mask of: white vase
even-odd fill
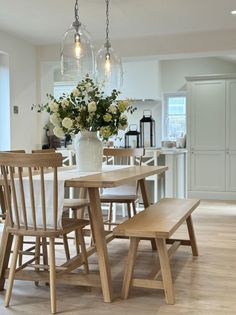
[[[81,131],[77,136],[76,134],[75,140],[76,162],[79,171],[90,172],[100,172],[102,169],[103,146],[101,141],[99,140],[97,136],[97,132],[83,131]]]

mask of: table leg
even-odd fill
[[[139,180],[140,187],[142,195],[143,202],[144,204],[144,208],[147,208],[150,204],[150,203],[147,192],[146,181],[145,179],[140,179],[142,180]],[[157,250],[155,239],[152,239],[151,241],[151,245],[153,250]]]
[[[4,289],[5,277],[4,279],[5,270],[7,269],[9,261],[11,248],[12,244],[13,237],[7,231],[6,226],[8,226],[9,222],[8,215],[5,222],[5,224],[4,229],[2,234],[0,250],[1,255],[0,256],[0,290],[2,290]]]
[[[103,220],[100,199],[99,192],[98,188],[88,188],[89,197],[90,201],[90,218],[92,222],[93,229],[98,259],[101,283],[104,300],[104,302],[111,302],[113,298],[113,292],[112,287],[110,267],[108,259],[107,246],[105,240],[105,236]]]
[[[139,180],[140,189],[141,189],[142,196],[144,207],[145,208],[147,208],[150,204],[149,198],[148,197],[146,183],[145,179],[140,179],[142,180]]]

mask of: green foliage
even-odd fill
[[[45,104],[33,105],[32,108],[37,110],[37,112],[42,112],[47,111],[50,115],[50,121],[54,126],[53,132],[57,137],[61,138],[66,134],[76,134],[80,131],[99,131],[101,137],[106,140],[111,136],[117,135],[119,130],[125,130],[128,124],[125,112],[133,113],[136,108],[133,108],[128,100],[122,101],[117,100],[120,92],[114,89],[110,95],[106,96],[102,90],[94,82],[88,75],[83,79],[70,94],[63,93],[59,99],[55,99],[52,95],[48,94],[47,95],[49,102]]]

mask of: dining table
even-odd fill
[[[88,191],[90,206],[89,214],[91,227],[93,232],[94,244],[87,249],[88,256],[96,252],[97,254],[99,272],[96,274],[93,273],[84,275],[72,273],[66,275],[58,279],[58,282],[89,286],[101,287],[103,295],[104,302],[112,302],[113,298],[113,288],[107,247],[107,243],[114,238],[111,230],[108,236],[104,228],[103,216],[100,198],[100,190],[103,188],[112,188],[134,181],[138,181],[141,193],[144,209],[150,205],[149,196],[146,185],[146,178],[153,175],[164,174],[168,167],[164,166],[151,166],[143,165],[141,166],[130,166],[119,168],[107,167],[100,172],[87,175],[80,176],[80,174],[71,176],[71,178],[67,177],[64,183],[65,187],[84,188]],[[12,243],[12,236],[7,231],[7,227],[9,223],[7,215],[2,235],[0,249],[0,290],[4,289],[5,280],[8,276],[8,268]],[[16,275],[15,279],[32,280],[32,275],[27,276],[26,271],[19,271]],[[66,172],[69,167],[63,167],[58,172]],[[37,277],[35,281],[46,281],[45,278]],[[0,185],[3,184],[0,176]]]

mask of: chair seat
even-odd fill
[[[28,228],[28,230],[24,229],[25,228],[20,229],[16,227],[7,227],[7,231],[12,234],[15,235],[33,236],[50,237],[57,237],[71,232],[79,229],[80,230],[90,223],[89,222],[89,221],[84,219],[64,218],[63,216],[62,221],[62,229],[54,230],[53,227],[51,232],[49,229],[46,231],[42,228],[38,228],[36,232],[33,228]]]
[[[139,196],[137,195],[111,195],[107,194],[105,195],[101,195],[100,198],[101,202],[115,202],[119,203],[120,202],[125,203],[135,201],[139,199]]]
[[[80,199],[82,198],[74,199],[66,199],[68,198],[64,199],[64,208],[76,208],[76,209],[89,206],[89,200],[87,199]]]

